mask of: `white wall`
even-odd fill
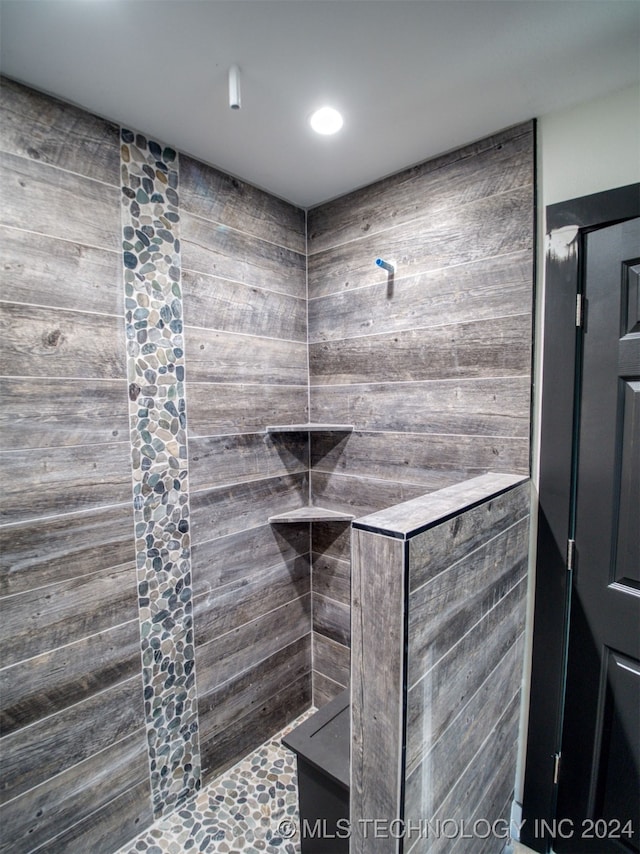
[[[535,580],[537,491],[539,482],[539,451],[541,398],[544,286],[545,207],[555,203],[623,186],[640,181],[640,85],[634,85],[565,110],[544,115],[538,119],[537,183],[538,195],[538,271],[535,330],[534,399],[532,450],[532,467],[533,489],[528,609],[528,648],[525,654],[525,679],[521,717],[519,761],[516,777],[515,800],[521,802],[524,778],[530,673],[526,668],[530,665]]]
[[[539,182],[538,187],[541,208],[554,203],[626,185],[640,180],[640,84],[579,105],[567,111],[551,113],[539,118]]]

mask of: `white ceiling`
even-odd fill
[[[640,75],[640,2],[636,0],[2,0],[0,11],[0,66],[4,74],[146,134],[306,208],[507,126],[599,96],[637,81]],[[336,137],[318,137],[307,125],[308,114],[326,102],[343,111],[345,126]],[[228,107],[227,72],[233,62],[241,67],[242,109],[234,112]]]

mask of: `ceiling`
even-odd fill
[[[306,208],[507,126],[605,94],[638,81],[640,69],[640,2],[634,0],[161,0],[2,0],[0,7],[0,67],[6,75],[172,145],[182,151]],[[319,137],[308,126],[309,113],[328,102],[344,113],[344,128],[334,137]],[[227,68],[235,62],[241,69],[242,110],[228,108]]]

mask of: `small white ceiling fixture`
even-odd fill
[[[334,134],[340,130],[343,125],[343,119],[340,113],[335,109],[329,106],[324,106],[313,113],[310,118],[310,124],[313,130],[322,135],[329,135]]]

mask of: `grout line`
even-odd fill
[[[77,172],[55,164],[39,160],[2,148],[0,148],[0,153],[8,155],[31,164],[35,164],[40,167],[50,168],[66,174],[75,176],[96,184],[114,189],[121,193],[121,186],[117,183],[112,184],[97,178],[89,176],[85,174]]]
[[[49,312],[62,312],[83,315],[114,318],[122,322],[124,315],[124,310],[119,313],[72,308],[65,306],[27,302],[23,301],[0,299],[0,306],[4,306],[31,307],[45,310]]]
[[[248,338],[272,341],[276,341],[280,343],[290,343],[302,346],[308,347],[304,340],[269,336],[223,329],[217,327],[199,326],[185,323],[184,329],[200,330],[214,332],[221,335],[240,336]],[[195,360],[193,356],[191,358]]]
[[[307,596],[311,596],[310,590],[307,592],[263,613],[258,616],[238,625],[219,635],[217,635],[204,643],[195,646],[197,648],[202,649],[209,644],[218,642],[227,636],[234,633],[243,628],[281,609],[289,606],[295,602],[299,602]],[[197,599],[201,598],[205,594],[198,594]],[[303,633],[307,634],[308,632]]]
[[[419,277],[479,264],[485,261],[500,259],[520,255],[528,255],[529,253],[526,247],[495,255],[490,255],[468,261],[457,263],[415,271],[402,276],[396,276],[394,280],[396,284],[402,281],[406,281],[410,279],[415,279]],[[385,284],[380,282],[372,282],[345,289],[333,291],[313,297],[309,297],[309,301],[314,300],[325,299],[329,297],[342,296],[368,288],[380,288]],[[516,282],[505,282],[504,285],[516,284]],[[526,283],[522,283],[522,287],[526,287]]]
[[[303,302],[306,297],[300,297],[287,291],[282,291],[272,288],[268,288],[259,284],[255,284],[239,279],[233,279],[225,276],[217,275],[191,267],[185,266],[181,270],[190,274],[201,276],[205,276],[210,279],[222,281],[235,285],[239,285],[251,290],[258,290],[266,292],[268,294],[274,294]]]
[[[425,677],[431,673],[438,664],[454,649],[476,628],[485,620],[492,611],[500,605],[522,584],[527,584],[527,574],[525,571],[525,575],[510,588],[505,593],[502,597],[467,630],[464,634],[457,638],[456,642],[434,662],[430,665],[428,670],[419,677],[407,690],[411,692]]]
[[[447,322],[424,326],[415,326],[349,336],[320,339],[316,341],[310,342],[310,346],[325,345],[329,345],[343,341],[352,341],[377,337],[400,335],[409,333],[461,327],[472,325],[483,325],[504,319],[510,319],[522,317],[527,318],[531,317],[530,313],[522,312],[515,313],[496,315],[490,317],[477,319],[471,319],[448,323]]]
[[[420,223],[432,221],[436,215],[441,215],[446,212],[455,212],[464,211],[475,206],[511,195],[528,188],[533,189],[533,181],[529,180],[524,183],[499,192],[481,196],[454,206],[445,205],[420,216],[414,217],[382,228],[376,231],[368,231],[367,233],[310,253],[312,257],[328,253],[352,244],[357,244],[375,237],[412,226]]]
[[[355,386],[391,386],[408,385],[414,387],[431,383],[474,383],[485,382],[495,380],[516,380],[527,381],[527,388],[530,384],[530,373],[525,374],[509,374],[494,376],[469,377],[465,376],[459,377],[418,380],[412,380],[368,381],[359,381],[343,383],[318,383],[313,385],[314,389],[336,388],[338,389],[351,388]]]
[[[115,508],[130,508],[131,503],[128,499],[127,501],[76,510],[65,513],[54,514],[31,518],[14,522],[9,522],[4,524],[0,524],[0,530],[9,530],[13,527],[19,527],[27,524],[31,526],[36,523],[43,522],[48,523],[53,520],[92,514]]]
[[[182,217],[190,217],[208,225],[248,237],[259,242],[268,244],[287,251],[295,255],[304,255],[306,251],[300,251],[291,247],[243,230],[235,226],[220,222],[219,220],[210,219],[187,209],[181,211]]]
[[[135,567],[135,554],[129,561],[111,566],[106,566],[101,569],[72,576],[72,577],[29,588],[28,590],[11,593],[0,596],[0,603],[13,598],[26,595],[31,593],[60,585],[67,585],[71,582],[82,579],[89,579],[98,575],[115,572],[129,566]],[[106,629],[86,635],[83,635],[81,639],[99,634]],[[58,649],[76,642],[71,640],[69,643],[60,645],[52,649]],[[114,628],[120,625],[124,625],[131,620],[123,622],[107,628]],[[0,667],[0,672],[5,668]],[[29,657],[32,658],[37,657],[37,655]]]

